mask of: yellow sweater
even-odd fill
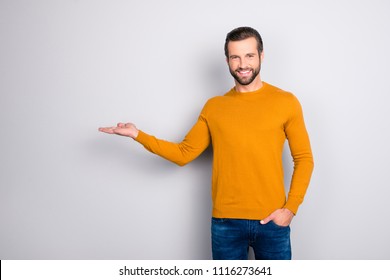
[[[181,143],[174,143],[158,139],[141,131],[135,140],[140,143],[148,150],[181,166],[191,161],[201,154],[211,142],[213,147],[212,192],[213,210],[212,217],[221,218],[231,218],[261,220],[278,208],[288,208],[295,214],[302,202],[308,186],[313,168],[313,159],[308,135],[305,126],[301,107],[299,102],[294,95],[264,82],[262,88],[253,92],[240,93],[233,88],[223,96],[218,96],[210,99],[205,105],[197,121]],[[294,163],[294,170],[287,199],[285,195],[282,160],[282,149],[287,138]]]

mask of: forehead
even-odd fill
[[[229,55],[236,54],[234,55],[240,54],[257,53],[257,42],[255,38],[251,37],[246,39],[238,41],[230,41],[228,44],[228,49]]]

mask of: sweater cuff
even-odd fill
[[[147,140],[149,136],[149,135],[140,130],[139,129],[137,137],[133,139],[143,145],[146,141],[147,143]]]
[[[286,208],[293,212],[294,215],[296,215],[298,211],[298,209],[300,205],[301,204],[297,201],[292,200],[294,199],[288,199],[286,203],[283,208]]]

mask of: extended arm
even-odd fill
[[[153,136],[149,135],[142,131],[137,129],[133,123],[120,123],[115,127],[111,127],[99,128],[99,131],[106,133],[130,137],[143,145],[147,150],[160,156],[181,166],[186,164],[194,159],[202,153],[206,149],[210,142],[210,137],[207,123],[203,116],[201,115],[198,120],[182,141],[179,143],[175,143],[159,139]]]

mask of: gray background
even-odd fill
[[[389,94],[390,2],[384,0],[342,1],[233,1],[229,0],[165,1],[98,1],[94,0],[54,1],[0,0],[0,119],[1,123],[0,154],[0,259],[210,259],[210,200],[211,154],[210,150],[182,169],[148,152],[131,139],[98,133],[98,126],[110,126],[120,121],[131,121],[146,132],[171,141],[180,141],[194,122],[207,98],[224,93],[234,85],[224,60],[223,45],[226,33],[237,26],[248,25],[260,30],[265,44],[265,60],[262,67],[262,79],[296,94],[302,104],[315,158],[315,171],[305,200],[292,224],[293,255],[295,259],[390,259],[390,229],[388,222],[390,134]],[[291,173],[291,159],[287,148],[284,154],[287,184]]]

